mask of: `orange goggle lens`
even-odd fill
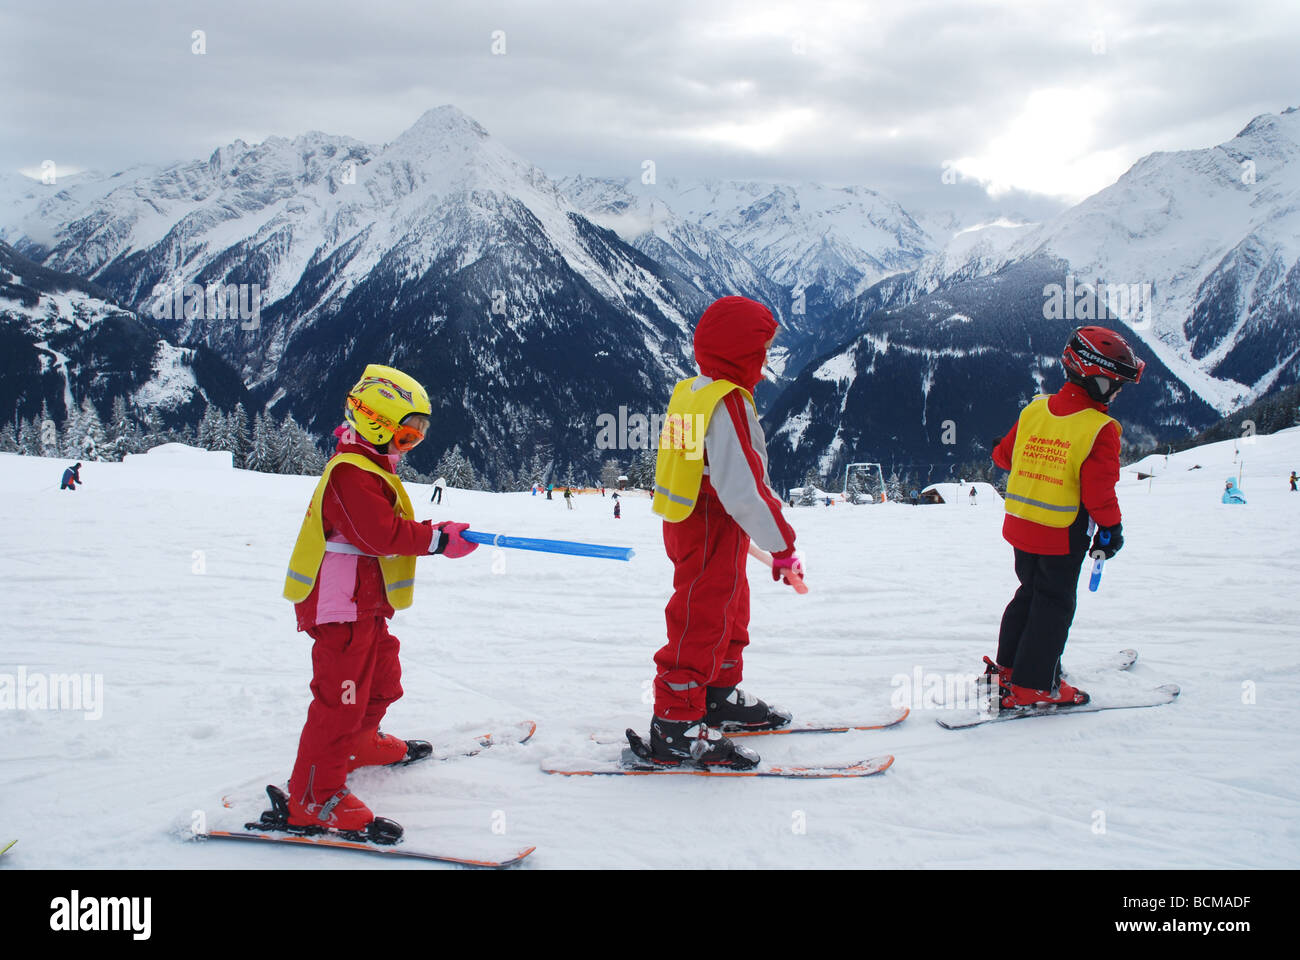
[[[407,452],[419,444],[424,438],[424,432],[411,425],[402,423],[394,424],[391,419],[375,412],[359,399],[354,397],[348,397],[348,403],[361,415],[377,423],[392,433],[391,445],[399,452]]]
[[[395,449],[401,452],[407,452],[419,444],[424,438],[425,434],[414,427],[404,424],[398,424],[394,429],[392,443]]]

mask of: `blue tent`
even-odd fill
[[[1224,492],[1222,496],[1222,503],[1227,504],[1247,504],[1246,499],[1240,488],[1236,484],[1235,478],[1230,477],[1226,479]]]

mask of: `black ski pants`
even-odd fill
[[[1090,542],[1087,531],[1089,520],[1087,512],[1082,509],[1069,529],[1070,552],[1065,555],[1039,555],[1015,549],[1015,569],[1020,585],[1002,617],[997,658],[998,665],[1013,667],[1012,682],[1017,685],[1048,691],[1059,682],[1060,660],[1075,613],[1079,576]]]

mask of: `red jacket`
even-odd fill
[[[322,499],[322,518],[326,539],[342,539],[373,556],[354,557],[356,564],[348,615],[330,614],[329,622],[352,622],[370,616],[391,617],[395,611],[388,602],[377,556],[428,554],[435,533],[430,521],[418,522],[404,519],[393,514],[397,496],[382,478],[349,464],[339,464],[332,473]],[[335,432],[339,439],[335,452],[360,454],[390,472],[395,469],[397,457],[380,453],[364,441],[345,442],[341,428]],[[319,575],[310,596],[295,605],[299,631],[317,625],[321,586],[325,578]],[[342,558],[351,555],[325,555]]]
[[[1115,424],[1107,424],[1097,435],[1092,449],[1080,468],[1081,498],[1082,506],[1099,526],[1113,526],[1121,522],[1121,514],[1114,488],[1119,478],[1120,433]],[[1044,555],[1063,555],[1069,552],[1069,528],[1054,528],[1008,514],[1004,518],[1003,537],[1013,546],[1026,552]],[[1092,400],[1083,388],[1068,381],[1048,402],[1048,409],[1053,415],[1064,416],[1090,407],[1103,412],[1107,412],[1107,405]],[[1000,469],[1010,470],[1018,425],[1018,421],[993,450],[992,460]]]

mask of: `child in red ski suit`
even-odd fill
[[[663,533],[666,551],[674,566],[673,594],[666,607],[667,642],[656,654],[655,704],[651,727],[650,758],[665,765],[688,763],[746,768],[758,762],[756,754],[723,736],[723,730],[775,728],[790,723],[791,716],[739,691],[750,616],[746,567],[751,540],[774,555],[773,580],[796,568],[795,533],[783,515],[781,501],[768,484],[765,439],[751,398],[778,326],[768,308],[744,297],[727,297],[713,303],[703,314],[694,333],[694,351],[701,376],[677,384],[666,419],[687,424],[685,441],[694,444],[694,471],[684,454],[671,468],[672,444],[661,437],[654,510],[665,518]]]
[[[320,525],[311,532],[324,535],[324,549],[309,594],[295,604],[298,628],[314,638],[312,698],[289,785],[289,825],[340,831],[362,831],[374,818],[368,807],[346,789],[347,774],[358,767],[415,760],[408,750],[426,753],[428,745],[382,734],[378,728],[389,706],[402,696],[399,642],[388,630],[388,620],[395,614],[392,598],[407,606],[413,584],[393,581],[379,559],[434,554],[460,558],[477,548],[459,536],[468,524],[418,522],[408,515],[410,502],[394,472],[402,455],[422,439],[430,411],[427,396],[417,382],[391,368],[372,365],[349,396],[349,422],[336,429],[337,449],[318,488]],[[295,549],[286,589],[313,574]],[[314,523],[310,508],[304,532]]]

